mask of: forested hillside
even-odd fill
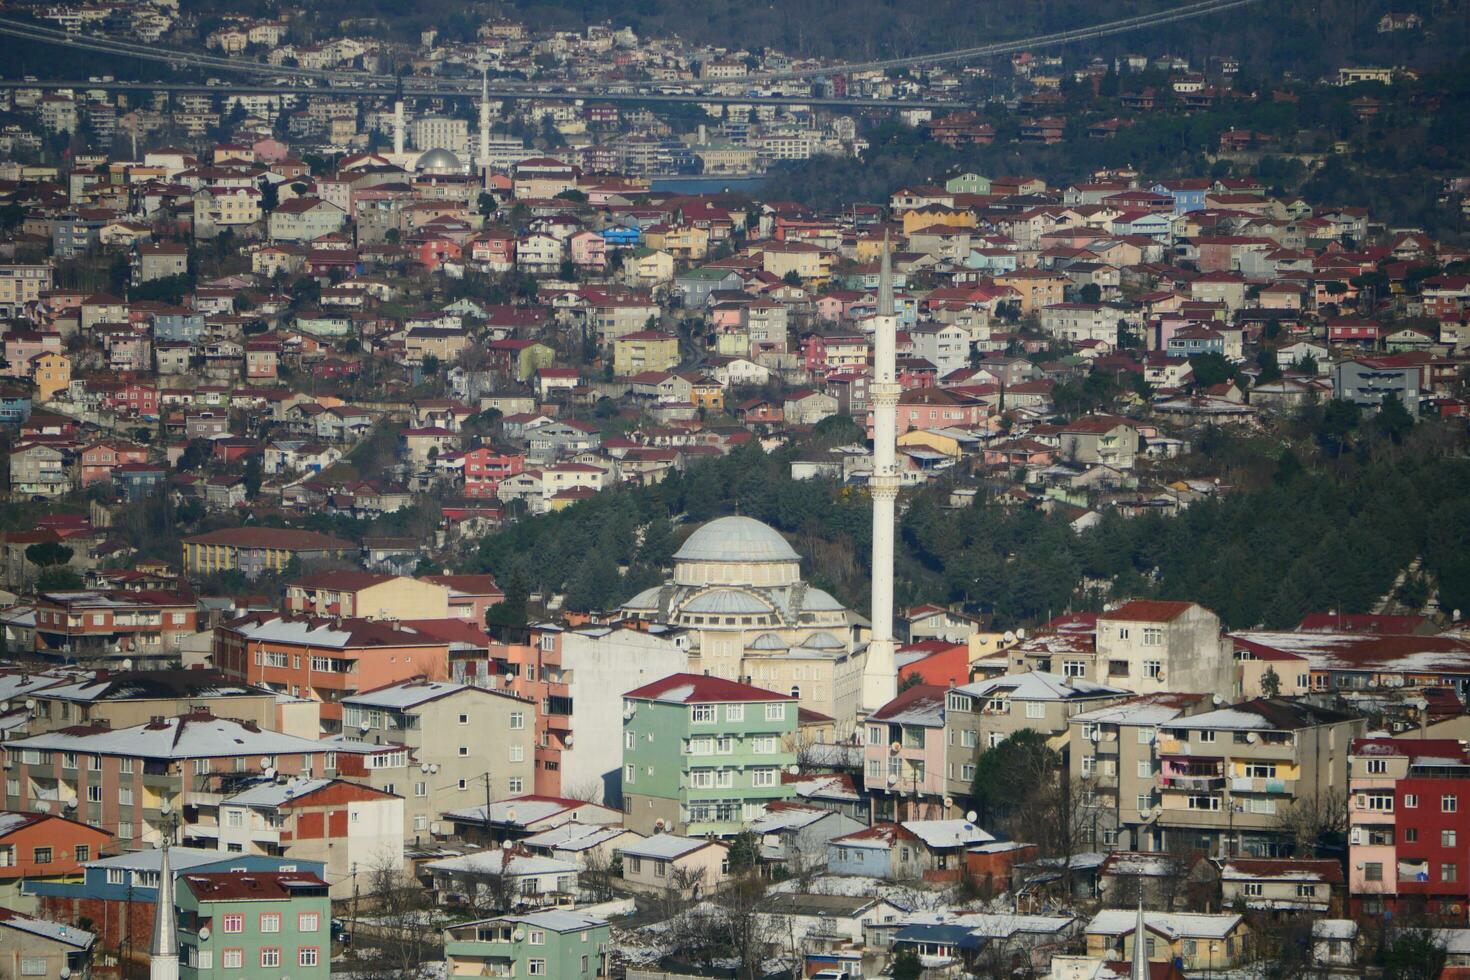
[[[1077,536],[1063,520],[1029,509],[1008,509],[980,498],[972,508],[946,509],[943,483],[904,500],[897,586],[899,603],[959,602],[1007,627],[1035,623],[1070,609],[1094,608],[1108,597],[1145,596],[1194,599],[1216,610],[1230,627],[1294,625],[1305,612],[1333,608],[1361,612],[1392,587],[1397,572],[1417,554],[1441,585],[1444,608],[1470,607],[1470,468],[1463,445],[1438,427],[1421,426],[1410,435],[1327,415],[1310,419],[1325,450],[1282,451],[1280,442],[1207,433],[1200,463],[1238,478],[1243,486],[1189,507],[1180,517],[1106,518],[1098,528]],[[494,571],[514,591],[567,589],[567,603],[578,610],[609,607],[664,578],[663,570],[682,536],[711,517],[738,512],[766,521],[787,534],[804,557],[808,577],[855,608],[866,609],[871,515],[864,492],[821,481],[795,482],[788,477],[792,450],[768,455],[753,447],[693,468],[656,487],[608,492],[560,513],[533,518],[483,540],[476,567]]]

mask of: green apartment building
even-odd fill
[[[523,915],[507,915],[452,926],[445,930],[446,976],[543,977],[579,980],[606,976],[606,955],[611,934],[607,921],[568,911],[546,911]]]
[[[327,882],[312,872],[249,872],[180,874],[177,879],[176,898],[179,912],[180,980],[281,980],[327,980],[331,971],[331,908]]]
[[[789,799],[794,792],[782,783],[782,772],[795,764],[793,737],[797,723],[797,698],[720,678],[681,672],[625,693],[622,789],[627,827],[645,835],[662,832],[691,836],[736,834],[771,802]]]

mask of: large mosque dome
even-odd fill
[[[439,174],[450,174],[462,172],[464,168],[457,155],[448,149],[434,147],[421,155],[416,162],[416,169],[423,172]]]
[[[800,561],[799,556],[784,538],[770,526],[749,517],[730,516],[720,518],[703,525],[690,536],[673,556],[676,561],[778,562],[783,561]]]

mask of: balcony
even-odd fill
[[[1170,790],[1210,792],[1223,789],[1226,781],[1222,775],[1161,774],[1160,781],[1162,788]]]
[[[1295,795],[1296,780],[1290,780],[1271,778],[1232,777],[1231,782],[1232,792],[1237,793]]]

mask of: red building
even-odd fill
[[[103,856],[104,851],[111,851],[114,839],[110,833],[55,814],[0,811],[0,907],[9,904],[22,880],[42,880],[80,875],[83,864]]]
[[[517,454],[500,451],[490,447],[480,447],[463,453],[464,495],[469,498],[494,498],[500,481],[524,472],[524,454]]]

